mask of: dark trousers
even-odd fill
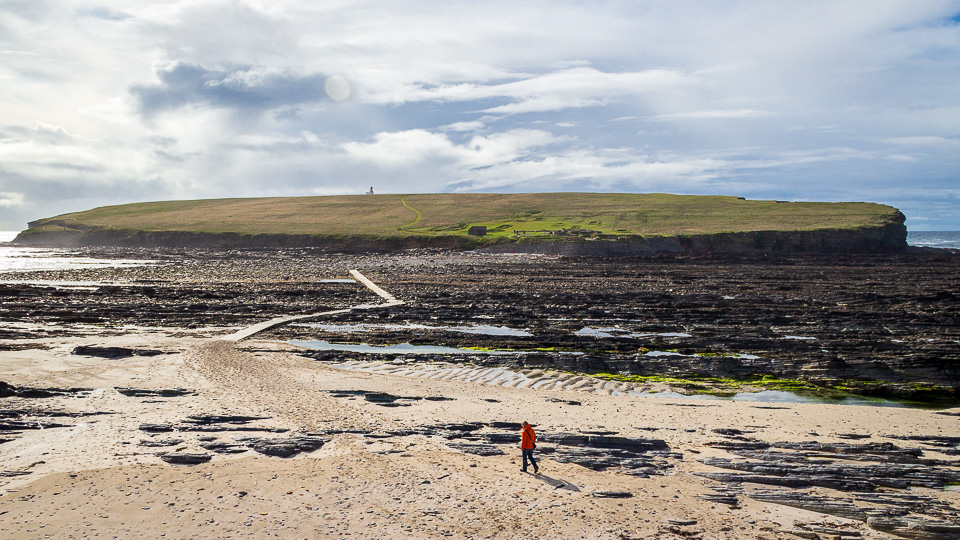
[[[535,471],[539,469],[536,461],[533,455],[533,449],[522,449],[523,470],[526,471],[528,464],[528,457],[530,462],[534,466]]]

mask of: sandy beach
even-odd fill
[[[860,450],[873,443],[892,449],[921,449],[917,467],[960,474],[960,458],[952,445],[930,445],[931,437],[960,438],[960,408],[941,410],[893,407],[654,398],[597,391],[608,383],[599,379],[574,389],[522,387],[391,372],[350,369],[304,356],[302,348],[256,335],[236,342],[223,339],[245,325],[175,328],[149,327],[99,328],[22,321],[33,333],[30,338],[4,339],[0,359],[0,380],[18,388],[85,389],[41,398],[11,396],[1,399],[2,409],[55,427],[18,429],[0,448],[0,538],[237,538],[769,538],[954,538],[960,491],[914,485],[879,487],[872,492],[891,497],[921,497],[929,512],[919,517],[942,524],[940,536],[892,530],[878,522],[772,502],[762,494],[795,492],[847,502],[863,509],[886,508],[853,492],[814,485],[795,488],[746,482],[732,486],[697,474],[726,471],[703,461],[743,459],[728,452],[731,442],[786,444],[810,441]],[[551,433],[654,441],[667,451],[656,452],[644,476],[619,467],[592,468],[560,459],[563,444],[550,443]],[[509,424],[530,421],[543,441],[538,447],[541,475],[520,472],[519,440],[497,444],[500,455],[476,455],[452,444],[451,426],[468,424],[475,433],[498,433],[505,442]],[[269,438],[314,437],[323,440],[320,448],[280,458],[242,445],[247,437]],[[349,307],[356,298],[375,304],[385,301],[358,283],[338,307]],[[210,460],[194,465],[168,464],[158,454],[203,454]],[[214,430],[193,430],[196,415],[246,417],[242,420],[213,421]],[[135,352],[116,358],[76,353],[82,346]],[[848,463],[888,465],[897,461],[869,452]],[[404,397],[391,407],[365,397],[379,392]],[[237,453],[210,452],[216,442]],[[189,391],[179,395],[148,394],[171,389]],[[805,462],[825,462],[822,455],[802,457]],[[529,377],[543,377],[545,370],[525,370]],[[124,395],[126,387],[144,391],[137,395]],[[715,498],[733,494],[733,504]]]

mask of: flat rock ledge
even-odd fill
[[[734,458],[709,457],[698,461],[723,472],[699,471],[693,474],[722,483],[715,494],[700,497],[735,506],[739,495],[759,501],[783,505],[864,522],[873,529],[905,538],[929,540],[960,540],[960,510],[937,498],[907,491],[912,488],[942,489],[960,482],[960,461],[925,456],[930,451],[948,455],[960,444],[960,437],[916,436],[898,438],[933,445],[928,449],[898,446],[891,443],[869,443],[769,442],[749,440],[732,430],[722,434],[734,440],[716,441],[710,445],[738,456]],[[816,531],[789,530],[789,534],[806,538],[819,538]],[[764,485],[778,488],[745,490],[744,485]],[[825,493],[840,492],[836,496]]]

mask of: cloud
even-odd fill
[[[99,156],[89,148],[80,145],[64,144],[48,144],[41,141],[3,139],[0,143],[0,171],[28,176],[36,176],[43,177],[53,174],[66,175],[83,172],[103,172],[105,167]]]
[[[690,111],[679,113],[658,115],[653,118],[660,120],[709,120],[714,119],[718,120],[739,119],[760,118],[774,115],[775,113],[771,111],[748,109],[716,109],[712,110],[702,110]]]
[[[678,190],[685,191],[698,188],[721,175],[719,171],[731,165],[708,158],[687,158],[676,156],[671,160],[664,160],[621,152],[598,152],[587,150],[571,150],[538,158],[510,161],[484,169],[468,171],[452,187],[458,191],[481,191],[498,190],[521,191],[603,191],[617,190],[642,191]]]
[[[24,200],[22,193],[4,192],[0,192],[0,207],[8,208],[22,205]]]
[[[398,91],[394,89],[388,93],[368,93],[367,99],[375,103],[399,103],[429,101],[450,102],[475,102],[494,99],[509,99],[510,103],[483,109],[479,112],[491,114],[515,114],[535,112],[559,111],[564,109],[602,106],[616,100],[623,100],[652,93],[668,92],[697,84],[697,79],[677,71],[658,69],[635,72],[612,73],[601,71],[592,67],[575,67],[562,70],[533,75],[526,74],[516,76],[519,80],[490,84],[442,84],[429,87],[425,85],[410,85]]]
[[[123,21],[131,18],[133,16],[124,12],[113,10],[107,7],[99,6],[81,9],[77,13],[82,16],[113,21]]]
[[[461,132],[478,131],[485,127],[485,123],[481,121],[465,121],[461,122],[457,122],[440,127],[447,131]]]
[[[228,71],[207,69],[201,66],[179,63],[157,72],[160,83],[152,85],[133,85],[130,90],[138,101],[140,111],[146,116],[191,105],[238,109],[246,111],[266,110],[285,106],[322,101],[328,97],[325,87],[327,77],[319,74],[300,74],[261,67],[243,67]]]
[[[960,148],[960,138],[951,138],[939,136],[910,136],[908,137],[897,137],[885,139],[885,142],[892,144],[909,147],[924,148],[924,147],[935,148]]]
[[[598,107],[606,104],[606,100],[568,96],[555,96],[532,96],[517,102],[485,109],[482,111],[491,114],[516,114],[555,111],[571,108],[577,108]]]
[[[513,130],[488,136],[476,136],[463,144],[456,144],[445,135],[424,130],[409,130],[404,132],[378,133],[370,143],[352,142],[341,145],[348,158],[387,168],[409,166],[425,162],[443,162],[462,168],[486,167],[520,158],[532,149],[545,146],[559,140],[549,133],[537,130]]]

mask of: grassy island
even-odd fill
[[[861,202],[838,203],[758,201],[728,196],[699,196],[660,194],[538,193],[534,194],[412,194],[228,199],[150,202],[104,207],[38,220],[18,240],[28,243],[33,238],[101,231],[132,234],[167,232],[238,236],[279,235],[333,239],[357,238],[378,241],[421,239],[428,242],[442,239],[465,247],[501,243],[607,240],[616,241],[733,233],[837,230],[844,231],[883,227],[902,220],[902,214],[890,206]]]

